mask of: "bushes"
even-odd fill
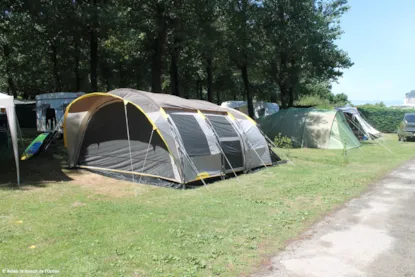
[[[382,132],[388,133],[392,133],[397,131],[397,127],[402,120],[405,113],[415,113],[415,109],[399,109],[383,107],[379,106],[380,107],[370,106],[372,107],[366,106],[357,107],[360,112],[367,120],[372,126]]]
[[[292,141],[289,137],[283,136],[280,132],[276,137],[275,135],[274,142],[275,146],[279,147],[277,148],[281,148],[288,149],[293,148]]]
[[[301,107],[314,107],[318,109],[332,109],[335,107],[343,106],[348,103],[347,98],[345,99],[344,98],[342,94],[337,94],[339,95],[330,95],[326,98],[322,98],[321,96],[317,95],[309,95],[301,96],[298,100],[294,102],[294,106]]]

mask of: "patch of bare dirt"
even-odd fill
[[[81,207],[87,205],[84,203],[80,202],[76,202],[72,204],[71,207]]]
[[[144,193],[148,191],[149,189],[147,185],[143,185],[104,176],[84,170],[68,170],[67,175],[72,179],[69,183],[73,184],[78,185],[91,191],[98,194],[110,196],[115,197],[136,196]]]

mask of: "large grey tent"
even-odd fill
[[[104,93],[93,93],[82,96],[72,102],[66,109],[64,136],[69,156],[70,166],[90,169],[104,172],[121,173],[133,179],[147,177],[169,181],[165,184],[185,184],[195,181],[251,169],[272,164],[271,153],[265,139],[252,119],[240,112],[200,100],[190,100],[166,94],[157,94],[129,89],[119,89]]]

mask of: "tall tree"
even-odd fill
[[[233,0],[229,1],[224,1],[225,9],[223,17],[224,26],[226,27],[227,47],[229,55],[232,61],[240,71],[244,87],[244,92],[247,101],[249,116],[254,117],[253,100],[249,75],[249,70],[251,65],[254,64],[258,56],[257,50],[259,52],[261,30],[259,25],[258,16],[261,8],[259,1],[251,0]]]
[[[321,1],[311,0],[263,0],[264,7],[263,22],[266,32],[268,56],[270,61],[268,71],[271,77],[278,86],[281,96],[281,103],[283,107],[293,106],[296,96],[296,92],[302,79],[306,76],[314,76],[323,77],[327,80],[334,80],[342,74],[340,69],[350,67],[352,63],[345,53],[336,46],[335,41],[341,33],[338,21],[342,14],[347,11],[346,0]]]
[[[346,0],[181,0],[177,1],[165,0],[148,1],[142,0],[109,1],[105,0],[45,0],[41,1],[3,0],[0,4],[0,89],[24,98],[33,98],[36,94],[60,90],[86,92],[108,90],[120,87],[129,87],[174,94],[189,98],[197,98],[219,103],[225,100],[248,100],[249,114],[253,115],[253,100],[279,101],[284,107],[291,106],[299,96],[330,92],[329,84],[342,74],[342,69],[351,66],[350,58],[334,43],[342,33],[337,21],[347,9]]]

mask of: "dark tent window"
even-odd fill
[[[221,146],[226,155],[227,158],[232,166],[232,168],[239,168],[244,166],[243,162],[243,158],[241,144],[239,140],[237,141],[223,141],[221,142]],[[231,169],[228,162],[226,160],[225,163],[225,169]]]
[[[170,114],[171,117],[176,125],[184,144],[185,149],[190,157],[199,156],[207,156],[211,155],[211,154],[207,139],[204,133],[196,119],[194,115],[174,114]]]
[[[244,166],[244,160],[242,150],[241,142],[239,137],[236,131],[231,123],[223,116],[207,116],[219,138],[221,147],[224,153],[232,166],[233,169],[240,168]],[[231,169],[229,162],[224,159],[225,169]]]
[[[238,137],[238,135],[235,130],[231,123],[223,116],[210,116],[208,115],[207,117],[212,124],[215,131],[219,137],[219,138],[232,137]]]

